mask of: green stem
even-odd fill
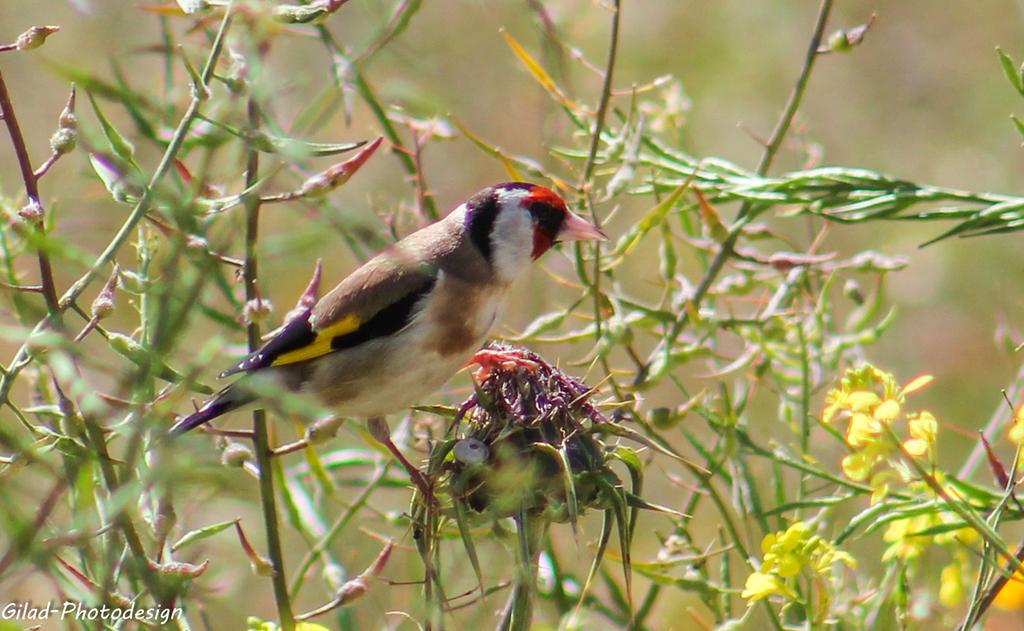
[[[280,625],[283,631],[294,631],[295,625],[286,579],[275,498],[270,445],[265,410],[257,409],[253,411],[253,442],[259,470],[260,497],[267,539],[268,555],[274,570],[272,580]],[[259,194],[251,194],[246,197],[244,205],[246,216],[245,251],[243,274],[247,303],[259,299],[257,283],[258,277],[258,262],[257,253],[260,201]],[[246,177],[246,188],[250,189],[258,182],[259,151],[250,145],[247,154]],[[247,326],[247,338],[249,350],[256,351],[261,343],[260,325],[252,320]],[[248,103],[248,120],[250,131],[255,133],[260,123],[259,107],[251,96]]]

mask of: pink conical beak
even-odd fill
[[[559,241],[589,240],[594,241],[604,241],[608,239],[607,235],[596,226],[577,215],[571,211],[568,211],[560,229],[558,236]]]

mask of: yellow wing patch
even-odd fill
[[[300,348],[284,353],[276,358],[271,365],[276,366],[285,365],[304,361],[325,355],[332,352],[332,342],[335,337],[351,333],[357,330],[361,324],[360,318],[353,313],[317,332],[315,339],[309,344]]]

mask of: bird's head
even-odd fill
[[[563,199],[550,189],[538,185],[521,182],[506,182],[483,189],[466,202],[466,228],[475,246],[501,276],[511,279],[532,260],[536,260],[555,244],[567,241],[590,240],[604,240],[608,237],[598,228],[569,210]]]

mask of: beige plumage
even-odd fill
[[[526,183],[505,183],[484,189],[440,221],[411,234],[361,266],[303,314],[286,324],[263,347],[220,375],[259,373],[275,380],[288,389],[308,393],[343,416],[378,417],[415,404],[441,386],[473,356],[500,317],[512,283],[539,256],[558,240],[605,238],[597,228],[568,211],[563,201],[549,189]],[[197,411],[175,423],[171,433],[182,433],[258,398],[241,377]]]

